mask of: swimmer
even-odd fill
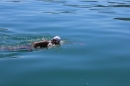
[[[55,36],[51,41],[46,41],[34,42],[32,45],[33,48],[47,48],[53,46],[62,44],[61,43],[61,38],[59,36]]]
[[[41,48],[48,48],[58,45],[62,44],[61,43],[61,38],[59,36],[55,36],[52,40],[48,41],[44,41],[36,42],[32,43],[32,45],[27,45],[15,47],[0,47],[0,50],[9,50],[13,51],[20,50],[28,50],[29,52],[33,50],[34,47],[34,49]]]

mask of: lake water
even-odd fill
[[[130,84],[130,0],[0,0],[0,47],[5,49],[0,50],[0,86],[129,86]],[[54,48],[46,49],[34,49],[31,53],[26,50],[9,50],[5,48],[14,47],[18,48],[20,46],[30,45],[36,41],[40,41],[44,39],[49,40],[56,35],[60,36],[66,43],[60,46]]]

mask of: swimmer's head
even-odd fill
[[[56,36],[51,40],[52,44],[59,45],[61,41],[61,38],[58,36]]]

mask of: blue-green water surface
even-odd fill
[[[0,0],[0,63],[0,86],[129,86],[130,84],[130,0]],[[55,35],[59,35],[63,41],[67,42],[60,46],[48,49],[35,49],[30,52],[27,50],[8,50],[8,47],[13,47],[17,48],[20,46],[30,45],[36,41],[40,41],[44,39],[49,40]]]

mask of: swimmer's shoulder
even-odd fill
[[[31,45],[35,48],[40,47],[40,48],[44,48],[48,47],[49,41],[41,41],[39,42],[35,42]]]

